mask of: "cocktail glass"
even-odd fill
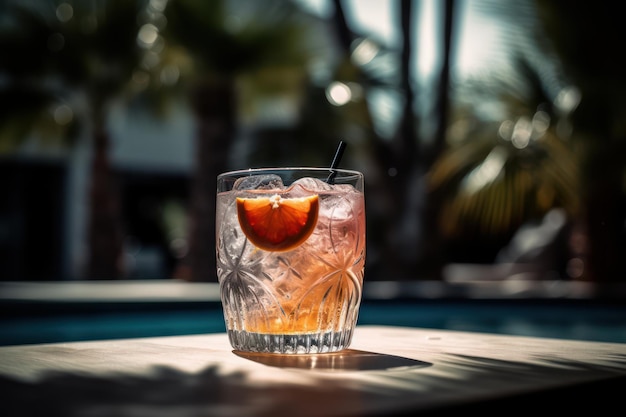
[[[293,354],[320,353],[339,351],[350,345],[357,320],[362,296],[365,259],[365,210],[363,174],[357,171],[323,168],[264,168],[227,172],[218,176],[216,222],[217,271],[227,332],[233,349],[242,351]]]

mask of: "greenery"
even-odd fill
[[[88,279],[123,278],[124,220],[110,156],[109,118],[112,105],[123,102],[131,108],[149,109],[156,118],[181,105],[193,115],[196,132],[187,221],[179,218],[184,208],[166,209],[167,224],[187,225],[189,250],[172,276],[195,281],[214,279],[214,206],[215,176],[226,169],[266,165],[327,165],[339,139],[350,145],[342,165],[365,171],[368,206],[368,276],[374,279],[441,279],[442,267],[450,261],[492,262],[521,228],[540,220],[553,209],[563,209],[567,217],[568,240],[556,243],[583,266],[579,271],[557,271],[565,278],[607,281],[620,279],[624,271],[620,257],[625,248],[626,154],[625,60],[618,52],[625,34],[615,4],[589,5],[580,2],[528,0],[505,6],[496,0],[475,2],[484,14],[509,23],[503,44],[510,66],[470,79],[452,77],[458,22],[458,1],[443,1],[436,40],[441,46],[441,66],[428,93],[412,80],[411,55],[416,53],[414,2],[403,0],[395,4],[402,41],[398,49],[351,28],[340,0],[331,1],[334,12],[327,20],[306,13],[294,2],[279,0],[110,0],[68,3],[52,0],[36,2],[10,1],[1,6],[0,46],[10,58],[0,62],[0,151],[6,157],[33,139],[69,149],[86,140],[93,153],[89,192],[88,257],[84,277]],[[396,119],[381,132],[369,97],[380,90],[399,98]],[[337,82],[353,94],[347,104],[332,106],[327,97],[327,87]],[[373,52],[368,62],[357,59],[364,47]],[[422,110],[424,101],[432,104],[432,116]],[[325,68],[322,77],[310,69],[321,64]],[[424,129],[425,116],[434,128],[431,133]],[[266,124],[269,111],[274,124]]]

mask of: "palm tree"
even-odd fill
[[[110,140],[107,124],[107,117],[111,103],[126,89],[142,59],[142,50],[137,46],[138,18],[143,10],[143,1],[107,0],[96,4],[80,2],[72,6],[68,2],[58,5],[54,2],[36,3],[33,7],[16,2],[7,7],[14,22],[2,36],[3,46],[15,52],[11,59],[3,60],[2,69],[11,84],[2,93],[17,96],[19,105],[14,110],[27,110],[19,113],[29,116],[15,120],[31,122],[40,119],[42,106],[60,100],[66,104],[75,123],[65,126],[86,131],[91,140],[93,152],[90,176],[88,242],[87,262],[85,276],[90,279],[115,279],[123,276],[122,241],[123,236],[118,191],[115,185],[109,154]],[[31,132],[10,130],[9,134],[19,138]],[[58,133],[67,134],[68,128]],[[27,100],[32,106],[26,108]],[[18,126],[14,123],[3,126]]]
[[[400,119],[392,135],[384,137],[376,133],[372,113],[365,100],[355,100],[342,107],[342,120],[348,141],[353,140],[359,144],[360,165],[367,175],[366,190],[370,204],[368,211],[368,275],[381,279],[388,277],[395,279],[438,278],[442,266],[436,241],[437,231],[429,227],[428,213],[437,213],[437,202],[430,199],[427,207],[421,207],[421,201],[427,197],[421,182],[430,165],[442,147],[447,121],[448,96],[454,13],[454,0],[447,1],[443,6],[443,65],[439,74],[436,116],[438,134],[429,148],[420,134],[420,116],[415,110],[417,99],[421,93],[412,78],[411,64],[414,58],[416,42],[413,36],[417,22],[414,18],[413,7],[420,4],[409,0],[397,3],[402,46],[397,50],[384,45],[369,34],[358,33],[351,29],[347,21],[341,0],[333,0],[335,12],[332,18],[341,59],[335,69],[334,78],[346,84],[357,84],[367,94],[374,89],[382,89],[401,97]],[[375,56],[364,64],[359,62],[359,50],[373,46],[379,51]],[[428,237],[420,236],[420,227]],[[423,240],[429,243],[424,245],[419,244]],[[422,271],[417,277],[415,271]]]
[[[626,272],[623,256],[626,250],[626,237],[624,222],[626,218],[624,178],[626,173],[626,128],[623,122],[626,118],[626,109],[623,98],[626,93],[626,59],[620,54],[626,34],[619,9],[614,3],[590,4],[579,2],[551,1],[535,0],[541,24],[539,36],[548,37],[550,46],[560,61],[569,80],[579,89],[581,98],[580,104],[571,116],[574,140],[581,148],[582,185],[580,194],[583,209],[580,223],[581,237],[585,242],[576,254],[586,264],[582,278],[602,282],[615,282],[623,280]]]
[[[164,33],[170,49],[190,58],[191,64],[188,72],[181,74],[181,82],[187,91],[191,108],[197,122],[196,156],[190,200],[189,249],[184,272],[178,271],[178,277],[194,281],[210,281],[216,279],[215,248],[215,199],[217,175],[229,168],[241,109],[246,107],[249,94],[259,94],[258,89],[266,89],[262,93],[274,93],[276,89],[296,93],[302,88],[309,51],[302,35],[306,29],[306,23],[295,6],[289,2],[267,0],[234,2],[216,1],[203,2],[188,0],[172,0],[167,4],[166,14],[168,25]]]
[[[528,36],[519,36],[518,25],[510,25],[509,48],[513,53],[514,76],[502,81],[497,74],[456,87],[474,97],[469,103],[473,108],[458,105],[448,138],[450,146],[437,161],[429,176],[435,193],[445,194],[444,208],[439,219],[439,227],[448,239],[466,239],[473,242],[486,237],[501,247],[523,223],[540,217],[553,207],[563,207],[573,228],[570,238],[571,266],[585,265],[568,271],[568,277],[597,281],[618,281],[623,276],[624,268],[620,258],[624,251],[624,195],[621,183],[626,167],[626,131],[618,121],[624,118],[622,99],[626,86],[623,75],[626,63],[615,54],[624,35],[618,12],[610,5],[591,6],[568,2],[538,0],[505,7],[496,2],[485,1],[482,8],[493,16],[504,16],[510,21],[533,30]],[[488,120],[478,113],[476,102],[497,101],[507,114],[502,119]],[[460,139],[454,136],[462,126]],[[581,26],[593,29],[581,31]]]
[[[422,145],[419,156],[421,178],[427,178],[435,163],[445,150],[448,128],[450,122],[451,92],[451,64],[455,47],[453,40],[456,34],[456,0],[446,0],[443,5],[442,39],[443,37],[442,59],[435,96],[435,130],[431,146]],[[422,271],[427,278],[434,279],[442,279],[443,268],[446,262],[444,255],[444,242],[436,219],[441,211],[443,204],[441,193],[430,193],[427,186],[417,189],[421,191],[421,196],[424,200],[422,211],[417,214],[421,230],[420,240],[418,245],[417,264],[413,266]]]
[[[374,271],[374,275],[389,275],[397,279],[439,279],[443,265],[442,248],[438,238],[439,234],[432,219],[438,213],[440,204],[435,195],[429,195],[422,182],[432,164],[444,147],[448,120],[450,65],[454,45],[452,41],[454,32],[455,0],[448,0],[441,5],[443,18],[441,26],[442,51],[442,65],[438,74],[438,84],[436,89],[434,118],[436,128],[430,145],[420,133],[420,115],[415,111],[417,98],[423,93],[418,90],[418,83],[412,81],[411,64],[416,53],[416,41],[413,37],[417,23],[414,18],[413,7],[421,4],[408,0],[399,2],[400,29],[402,46],[400,50],[391,53],[397,62],[394,76],[364,71],[360,78],[364,89],[383,86],[388,89],[397,91],[402,98],[401,116],[395,134],[388,140],[376,135],[371,136],[370,161],[376,168],[367,168],[372,173],[369,193],[377,200],[387,201],[384,208],[372,224],[382,224],[382,233],[374,228],[367,233],[376,240],[382,241],[380,270]],[[354,41],[355,35],[349,36],[340,0],[335,0],[334,4],[337,11],[335,21],[346,51],[351,52],[350,46]],[[378,214],[371,210],[370,214]]]
[[[510,71],[504,70],[490,72],[481,78],[465,79],[453,86],[456,98],[450,126],[445,135],[446,145],[427,175],[432,196],[442,202],[434,222],[450,251],[460,241],[460,250],[471,255],[465,258],[488,263],[493,261],[498,251],[507,243],[522,224],[540,218],[554,207],[565,207],[571,219],[578,211],[576,187],[578,183],[577,156],[568,142],[570,138],[561,133],[557,126],[566,122],[571,110],[559,107],[556,102],[557,92],[563,91],[564,81],[559,79],[554,61],[531,41],[526,28],[536,26],[531,3],[525,2],[504,6],[494,1],[485,1],[477,5],[493,18],[501,17],[512,23],[506,26],[505,49],[511,60]],[[495,112],[481,113],[481,108],[487,103],[492,103],[491,109],[498,108],[503,115],[494,117]]]
[[[473,110],[472,102],[455,107],[455,119],[448,135],[450,145],[441,153],[429,173],[429,183],[432,193],[442,199],[442,205],[435,222],[444,239],[453,248],[457,242],[466,253],[476,249],[483,252],[481,260],[487,263],[493,262],[499,250],[505,246],[519,228],[527,222],[540,219],[551,210],[558,207],[566,210],[568,218],[574,218],[579,212],[578,187],[579,181],[578,156],[572,148],[570,138],[559,133],[558,126],[563,117],[561,110],[551,103],[555,100],[546,93],[542,80],[530,64],[520,59],[515,66],[524,77],[523,92],[511,84],[509,79],[500,79],[494,75],[488,80],[466,83],[463,87],[467,95],[497,102],[508,112],[503,120],[485,120]]]

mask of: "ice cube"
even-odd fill
[[[352,193],[356,192],[356,189],[350,184],[335,184],[334,186],[334,190],[336,191],[340,191],[346,193]]]
[[[233,186],[233,190],[241,190],[264,189],[262,190],[271,189],[280,189],[284,188],[283,182],[281,177],[275,174],[268,174],[266,175],[256,175],[244,177],[237,179]]]
[[[348,195],[329,195],[324,200],[324,215],[329,217],[336,221],[341,221],[348,220],[355,216],[353,204],[355,204]]]
[[[333,186],[324,181],[315,178],[309,177],[305,177],[299,179],[292,184],[294,186],[299,186],[309,191],[319,192],[324,191],[329,191],[333,189]]]

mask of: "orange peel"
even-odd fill
[[[277,193],[269,197],[244,198],[240,197],[236,199],[239,224],[246,237],[258,248],[268,251],[287,251],[295,248],[307,240],[313,231],[317,223],[319,208],[319,195],[294,198],[284,198]]]

